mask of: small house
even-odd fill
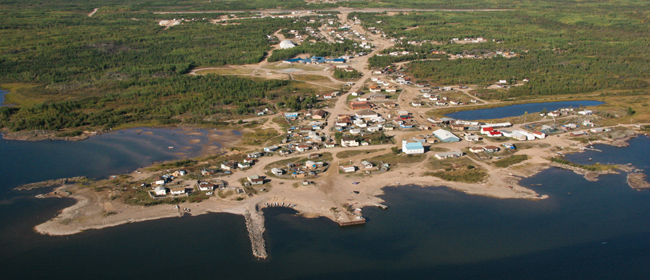
[[[492,152],[497,152],[501,149],[499,147],[495,146],[485,146],[484,149],[487,152],[494,153]]]
[[[167,194],[167,191],[165,187],[162,186],[158,186],[154,188],[154,192],[156,196],[163,196]]]
[[[359,142],[355,140],[357,139],[347,137],[343,137],[341,140],[341,146],[346,147],[355,147],[359,146]]]
[[[211,183],[207,182],[199,182],[198,185],[199,190],[202,191],[210,191],[214,190],[215,185]]]
[[[347,166],[340,166],[340,167],[343,171],[344,172],[348,173],[350,172],[354,172],[356,171],[356,167],[351,165]]]
[[[181,195],[186,194],[186,190],[184,186],[180,186],[182,187],[175,187],[170,189],[171,194],[174,195]]]
[[[453,152],[448,152],[438,153],[434,155],[437,159],[442,159],[459,157],[463,156],[463,152],[459,151],[451,151]]]
[[[485,151],[484,147],[471,147],[469,150],[470,152],[475,153],[479,153]]]
[[[277,150],[278,148],[279,150],[279,147],[274,145],[274,146],[265,147],[264,150],[266,152],[273,152]]]
[[[259,177],[258,175],[250,175],[252,176],[248,176],[247,179],[250,183],[252,185],[260,185],[264,183],[264,179]]]

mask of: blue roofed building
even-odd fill
[[[409,143],[408,144],[406,140],[402,140],[402,151],[407,154],[423,154],[424,152],[424,148],[421,142],[417,142]]]

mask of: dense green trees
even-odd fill
[[[205,117],[214,115],[227,117],[233,114],[249,114],[256,107],[264,105],[280,96],[293,95],[288,87],[289,81],[273,80],[258,82],[249,79],[227,76],[209,75],[205,76],[179,76],[166,79],[155,79],[139,80],[135,83],[130,81],[121,82],[114,88],[127,87],[123,92],[109,92],[101,96],[88,97],[73,101],[48,103],[19,108],[0,108],[0,124],[13,130],[34,129],[59,130],[60,129],[87,126],[95,127],[102,126],[107,128],[127,123],[149,121],[160,124],[169,124],[181,122],[202,123]],[[316,103],[313,99],[291,103],[306,107],[309,102]]]
[[[348,72],[344,70],[340,69],[335,69],[334,72],[334,77],[338,79],[344,80],[345,79],[355,79],[361,77],[361,73],[355,70]]]
[[[419,80],[426,80],[435,85],[446,85],[459,83],[484,85],[492,84],[499,80],[513,80],[520,82],[526,78],[531,81],[521,86],[494,93],[494,98],[507,99],[518,96],[568,94],[590,92],[607,89],[614,90],[632,90],[648,88],[650,79],[650,54],[646,51],[650,42],[650,15],[637,11],[650,9],[650,4],[626,1],[627,5],[585,3],[584,5],[561,3],[541,9],[538,5],[524,9],[500,12],[420,12],[391,16],[380,14],[357,13],[349,15],[359,17],[366,26],[381,28],[391,37],[404,38],[395,47],[420,53],[416,55],[393,57],[372,57],[369,62],[374,66],[384,66],[390,63],[412,59],[428,58],[434,48],[452,54],[464,53],[479,54],[500,51],[516,52],[518,56],[512,58],[466,59],[431,61],[416,61],[407,65],[410,73]],[[462,39],[467,37],[484,37],[488,42],[475,44],[465,44],[449,43],[452,38]],[[425,42],[420,46],[408,45],[408,41]]]

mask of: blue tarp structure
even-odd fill
[[[286,60],[285,61],[285,62],[296,63],[344,63],[347,61],[343,58],[327,59],[323,57],[312,56],[311,58],[297,58]]]

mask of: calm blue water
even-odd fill
[[[273,208],[266,210],[267,240],[270,258],[264,261],[254,260],[242,217],[226,214],[218,214],[160,220],[131,224],[64,237],[41,236],[32,232],[33,226],[52,217],[56,211],[73,202],[59,199],[34,199],[24,195],[5,200],[0,206],[0,274],[9,279],[334,279],[646,279],[650,268],[650,191],[635,191],[625,185],[625,174],[601,176],[598,182],[589,182],[572,172],[559,169],[549,169],[532,178],[526,179],[521,183],[551,197],[544,201],[504,200],[469,195],[444,188],[407,186],[386,189],[385,199],[390,209],[364,208],[364,214],[370,222],[363,226],[343,228],[324,218],[308,219],[294,216],[292,210]],[[639,167],[648,165],[648,159],[636,155],[649,153],[650,137],[632,139],[630,147],[616,150],[615,162],[630,162]],[[610,161],[609,153],[590,152],[584,155],[601,162]]]
[[[9,106],[5,104],[4,105],[5,99],[5,97],[4,96],[10,92],[0,89],[0,107]]]
[[[488,109],[484,109],[464,111],[448,114],[447,116],[451,118],[465,120],[498,119],[523,115],[527,112],[532,113],[543,111],[545,109],[549,111],[557,110],[557,109],[570,107],[577,108],[581,106],[594,106],[604,104],[604,102],[596,101],[587,101],[566,101],[560,102],[538,103],[520,104]]]
[[[140,167],[149,165],[153,162],[197,155],[208,140],[207,136],[187,135],[180,129],[137,128],[112,132],[92,137],[86,140],[74,142],[62,141],[36,141],[38,142],[0,140],[0,168],[2,180],[0,180],[0,194],[18,185],[52,179],[79,176],[87,176],[91,178],[103,178],[108,176],[132,171]],[[202,140],[197,144],[188,143],[192,139]],[[171,145],[175,149],[168,149]]]

